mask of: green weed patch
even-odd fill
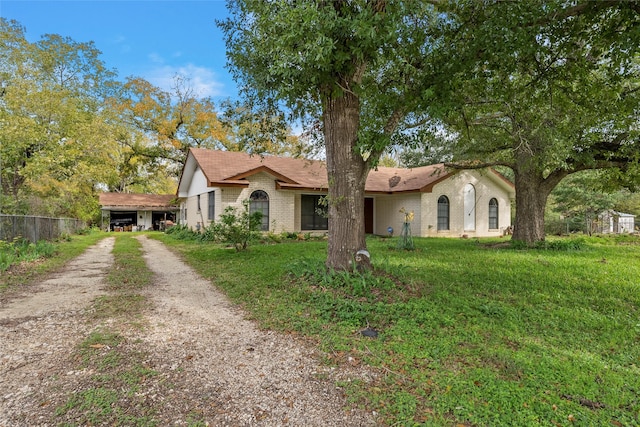
[[[96,243],[107,235],[100,232],[87,232],[82,235],[67,236],[56,242],[42,241],[34,244],[24,240],[19,240],[12,242],[0,241],[0,289],[1,293],[12,286],[24,286],[61,267],[67,262],[80,254],[88,247]]]

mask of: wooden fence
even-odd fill
[[[57,238],[63,234],[73,234],[86,227],[86,222],[77,219],[63,218],[55,218],[32,216],[24,216],[0,214],[0,240],[10,241],[16,238],[25,238],[32,242],[36,242],[40,240],[52,240]]]

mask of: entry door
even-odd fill
[[[364,205],[365,227],[365,234],[373,234],[374,230],[374,198],[364,198]]]

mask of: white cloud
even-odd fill
[[[165,62],[162,56],[154,52],[147,55],[147,56],[151,62],[155,63],[162,64]]]
[[[171,92],[175,84],[174,80],[177,75],[188,79],[188,84],[194,92],[197,97],[212,97],[224,95],[224,84],[217,80],[216,74],[210,69],[191,64],[180,66],[174,66],[166,65],[153,69],[148,75],[147,80],[151,83],[167,92]]]
[[[121,53],[129,53],[131,50],[131,46],[127,43],[127,39],[125,36],[121,35],[116,35],[111,41],[111,43],[119,47],[120,54]]]

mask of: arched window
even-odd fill
[[[476,228],[476,196],[475,187],[469,183],[465,185],[464,192],[464,231],[474,231]]]
[[[437,230],[449,230],[449,199],[444,195],[439,197],[438,201],[437,210]]]
[[[261,231],[269,231],[269,197],[267,193],[261,190],[255,190],[250,196],[250,203],[249,210],[250,214],[256,212],[262,212],[262,220]]]
[[[499,207],[498,202],[496,198],[491,198],[489,202],[489,229],[499,229]]]

